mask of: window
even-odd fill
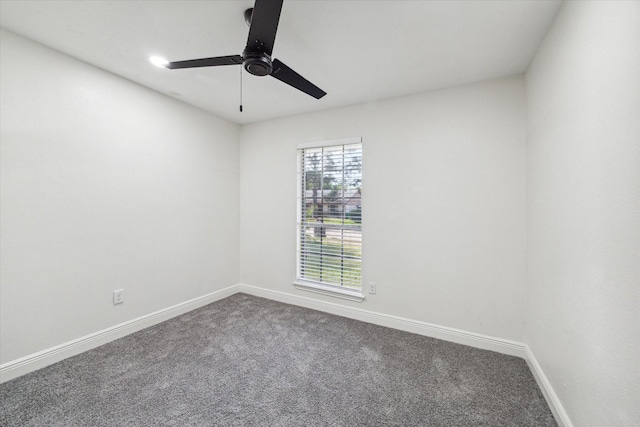
[[[298,262],[296,286],[317,292],[335,294],[349,299],[362,300],[362,230],[361,226],[362,210],[362,147],[361,138],[299,145],[298,161],[298,182],[299,186],[298,209]]]

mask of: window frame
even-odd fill
[[[360,137],[342,139],[302,143],[297,145],[297,184],[296,231],[296,278],[293,284],[296,289],[322,294],[358,302],[362,302],[365,298],[363,291],[363,282],[362,277],[363,269],[362,256],[360,271],[361,276],[360,289],[350,288],[342,286],[311,280],[307,278],[301,278],[302,238],[301,232],[303,221],[303,199],[305,195],[305,191],[302,187],[304,177],[303,176],[302,150],[354,144],[362,144],[362,138]],[[360,226],[361,234],[363,229],[361,221]]]

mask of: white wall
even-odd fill
[[[243,126],[241,133],[241,199],[240,278],[242,283],[324,300],[512,340],[522,340],[525,270],[525,120],[523,78],[519,76],[364,105],[359,105]],[[362,303],[338,300],[294,289],[296,236],[296,143],[341,138],[363,136],[363,230],[364,234],[363,265],[364,281],[376,281],[379,289]]]
[[[1,212],[0,305],[1,363],[6,362],[236,283],[238,271],[239,127],[44,47],[3,31],[1,35]],[[125,288],[125,304],[112,306],[112,290]]]
[[[526,340],[576,426],[640,426],[640,221],[640,2],[592,2],[565,2],[526,75],[528,118],[528,184],[527,188],[528,246],[528,272],[526,326]]]

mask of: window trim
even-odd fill
[[[331,146],[344,145],[355,144],[359,143],[362,144],[362,137],[355,137],[351,138],[341,139],[321,141],[317,141],[302,143],[297,144],[297,150],[304,149],[324,147]]]
[[[346,288],[339,286],[315,281],[299,277],[300,261],[298,258],[300,235],[299,227],[297,227],[296,240],[296,278],[292,284],[296,289],[353,301],[358,302],[363,302],[367,296],[363,292],[363,286],[358,290]],[[362,137],[349,138],[332,140],[316,141],[297,144],[297,152],[302,149],[325,147],[341,145],[358,144],[362,144]],[[297,162],[297,189],[298,193],[296,199],[297,211],[296,221],[299,222],[302,214],[301,199],[302,195],[299,193],[302,183],[302,171],[300,162]]]
[[[296,289],[302,290],[343,299],[359,302],[363,302],[366,297],[361,291],[351,290],[328,284],[297,278],[293,284]]]

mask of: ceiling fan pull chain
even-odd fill
[[[243,112],[242,97],[242,71],[243,67],[240,67],[240,104],[239,108],[240,112]]]

